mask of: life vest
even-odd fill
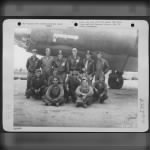
[[[80,88],[80,92],[81,92],[85,94],[87,94],[89,91],[90,90],[89,87],[82,87]]]

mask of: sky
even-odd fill
[[[23,68],[21,69],[26,69],[26,63],[28,58],[31,57],[32,54],[28,52],[25,52],[27,51],[23,48],[16,45],[14,47],[14,69],[18,69]],[[41,58],[41,56],[37,55],[37,57]]]

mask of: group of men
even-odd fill
[[[51,49],[46,47],[45,52],[46,56],[45,56],[40,59],[36,56],[37,50],[35,49],[32,50],[33,55],[27,60],[26,68],[28,70],[27,85],[26,93],[25,94],[27,98],[33,97],[37,99],[42,99],[46,105],[54,105],[58,106],[65,103],[71,101],[76,104],[77,107],[80,106],[86,107],[93,102],[97,100],[101,103],[108,97],[107,92],[107,87],[105,83],[105,75],[109,69],[109,65],[107,61],[103,58],[100,52],[96,55],[96,59],[92,59],[92,55],[90,51],[87,51],[85,58],[82,59],[78,54],[77,48],[72,48],[72,55],[67,58],[63,56],[62,50],[59,50],[57,57],[51,56]]]

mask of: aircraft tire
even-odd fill
[[[114,75],[110,75],[108,80],[108,84],[111,89],[121,89],[123,85],[124,81],[122,76],[118,76],[117,74],[112,74]]]

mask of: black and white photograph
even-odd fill
[[[4,57],[4,61],[9,63],[5,63],[6,67],[4,72],[7,72],[10,67],[12,72],[9,78],[12,84],[8,83],[8,79],[4,75],[5,88],[8,88],[4,95],[8,96],[7,91],[11,89],[12,100],[3,104],[5,109],[4,113],[7,119],[4,122],[6,127],[10,120],[11,130],[16,131],[57,131],[106,132],[111,132],[121,131],[125,132],[146,130],[148,127],[148,72],[148,58],[146,54],[148,53],[148,37],[146,33],[148,32],[148,25],[144,22],[137,21],[101,20],[53,20],[49,19],[45,20],[32,20],[11,20],[4,25],[5,29],[4,34],[4,45],[9,41],[7,37],[11,39],[11,46],[4,46],[7,50]],[[11,21],[14,26],[9,30],[7,26],[11,26]],[[144,31],[141,33],[141,23]]]

